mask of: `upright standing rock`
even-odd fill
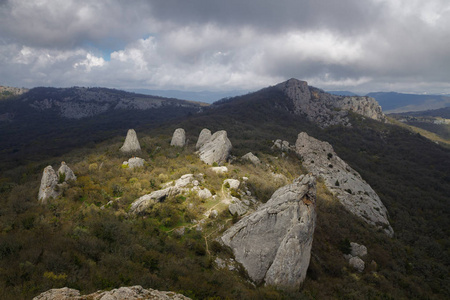
[[[209,140],[202,145],[199,151],[199,156],[201,160],[207,164],[211,165],[214,163],[220,164],[226,161],[229,155],[232,148],[232,145],[230,141],[227,136],[227,132],[223,130],[217,132],[213,134]]]
[[[41,204],[45,204],[47,203],[47,199],[52,197],[55,198],[60,195],[59,194],[55,189],[58,183],[58,177],[52,166],[49,165],[44,169],[39,192],[38,197],[39,200]]]
[[[134,129],[129,129],[124,143],[120,150],[122,152],[128,153],[140,151],[141,149],[140,144],[137,137],[136,133]]]
[[[211,131],[208,129],[205,128],[200,132],[199,137],[196,146],[196,148],[197,150],[201,148],[211,137]]]
[[[64,176],[64,181],[72,180],[76,180],[76,177],[73,171],[68,167],[64,161],[61,164],[60,168],[58,170],[58,176]]]
[[[171,146],[184,147],[186,143],[186,139],[185,130],[181,128],[179,128],[174,131],[173,136],[171,142]]]
[[[316,197],[315,178],[311,175],[302,175],[291,184],[278,189],[272,196],[270,200],[253,213],[245,217],[226,231],[221,238],[224,244],[228,246],[233,250],[236,260],[243,265],[251,279],[257,283],[265,282],[265,284],[288,288],[296,288],[304,281],[309,263],[316,217],[315,204]]]
[[[62,162],[57,174],[54,170],[50,165],[44,169],[39,192],[38,197],[40,204],[47,204],[47,199],[51,198],[55,198],[61,195],[63,186],[67,185],[66,181],[72,180],[76,180],[76,177],[72,170],[67,166],[65,162]]]

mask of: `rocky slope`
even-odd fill
[[[294,113],[306,115],[309,120],[317,124],[321,127],[327,127],[333,125],[338,125],[351,126],[350,122],[347,116],[349,111],[351,111],[382,122],[386,122],[386,118],[382,112],[381,106],[372,98],[368,97],[350,96],[339,96],[330,94],[316,88],[308,86],[307,82],[295,79],[292,79],[274,86],[281,90],[292,100],[294,107]]]
[[[259,208],[253,213],[245,217],[226,231],[221,238],[224,244],[232,248],[236,260],[243,265],[251,279],[257,283],[265,282],[266,285],[274,285],[287,288],[298,288],[305,278],[309,263],[316,217],[315,206],[316,197],[315,178],[310,175],[301,176],[292,183],[277,190],[268,202]]]

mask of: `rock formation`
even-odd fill
[[[66,185],[69,180],[76,180],[76,177],[72,170],[67,166],[65,162],[62,162],[57,174],[54,170],[52,166],[48,166],[44,169],[39,191],[38,199],[41,204],[46,204],[49,198],[55,198],[61,195],[63,187]]]
[[[184,147],[186,143],[186,136],[185,131],[183,128],[179,128],[175,130],[172,137],[171,144],[169,145],[179,147]]]
[[[200,148],[199,151],[199,156],[201,160],[207,164],[211,165],[214,163],[220,164],[226,161],[230,153],[232,146],[230,141],[227,136],[227,132],[223,130],[215,132]]]
[[[347,210],[359,217],[366,222],[384,230],[389,236],[393,236],[393,230],[389,223],[387,215],[387,210],[374,190],[362,178],[358,172],[351,168],[348,164],[338,157],[329,143],[320,141],[303,132],[298,135],[296,143],[296,151],[303,159],[303,165],[316,176],[321,176],[324,180],[327,187],[339,200]]]
[[[248,153],[243,156],[242,157],[243,160],[247,160],[254,164],[255,165],[257,165],[261,163],[261,162],[257,156],[256,156],[251,152]]]
[[[350,266],[355,269],[359,272],[363,272],[365,268],[365,262],[361,258],[367,255],[367,248],[363,245],[353,242],[350,243],[351,249],[351,253],[349,254],[345,254],[344,256],[348,261]]]
[[[274,146],[273,144],[272,149],[278,149],[284,152],[288,152],[290,149],[290,147],[289,142],[278,139],[275,141],[274,142]]]
[[[348,116],[348,110],[382,122],[386,122],[386,117],[382,112],[381,107],[374,98],[366,97],[347,97],[328,94],[319,89],[308,86],[307,82],[295,79],[291,79],[287,81],[279,84],[276,87],[283,91],[288,98],[293,102],[295,114],[303,114],[311,121],[317,124],[321,127],[326,127],[340,124],[346,126],[351,126]]]
[[[144,165],[145,160],[141,158],[137,157],[132,157],[134,158],[130,158],[128,161],[124,161],[122,165],[125,166],[126,166],[131,169],[138,167],[143,167]]]
[[[269,201],[260,207],[253,213],[246,216],[226,231],[221,238],[224,244],[231,247],[237,261],[243,265],[254,282],[259,283],[264,281],[266,285],[274,285],[287,288],[296,288],[304,281],[309,263],[316,217],[315,204],[316,197],[315,178],[311,175],[302,175],[292,183],[279,189],[274,193]]]
[[[197,142],[196,147],[197,150],[201,148],[211,137],[211,135],[212,135],[210,130],[205,128],[200,132],[199,137]]]
[[[148,300],[152,299],[171,300],[188,300],[192,299],[183,295],[172,292],[160,291],[152,289],[145,289],[141,286],[132,286],[130,287],[123,287],[109,291],[100,291],[87,295],[81,296],[79,291],[75,289],[71,289],[66,287],[57,289],[52,289],[42,293],[39,295],[33,298],[33,300],[124,300],[133,299]]]
[[[140,144],[137,137],[136,133],[134,129],[129,129],[127,133],[127,135],[125,141],[123,145],[120,149],[121,152],[128,153],[137,152],[141,150]]]

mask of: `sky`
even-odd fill
[[[139,0],[0,0],[0,85],[31,88],[38,86],[68,87],[73,86],[98,86],[122,89],[172,89],[190,91],[211,91],[256,90],[293,78],[307,81],[311,85],[326,90],[347,90],[359,93],[390,91],[413,93],[450,94],[450,0],[220,0],[157,0],[151,1]]]

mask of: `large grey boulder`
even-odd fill
[[[44,169],[42,178],[38,195],[38,199],[41,204],[47,204],[47,200],[51,198],[56,198],[61,195],[64,186],[68,184],[66,183],[71,180],[76,180],[76,177],[72,170],[67,166],[65,162],[62,162],[57,174],[51,165],[48,166]]]
[[[227,132],[223,130],[215,133],[200,147],[199,152],[199,156],[201,160],[207,164],[211,165],[215,163],[220,164],[224,162],[228,159],[230,152],[232,148],[232,145],[230,141],[227,136]]]
[[[127,166],[129,167],[127,168],[133,169],[139,167],[143,167],[145,162],[145,160],[141,158],[137,157],[133,157],[128,160],[129,161],[124,161],[122,165]]]
[[[132,286],[130,287],[122,287],[108,291],[98,291],[88,295],[80,296],[80,292],[74,289],[70,289],[66,287],[58,289],[52,289],[42,293],[39,295],[33,298],[33,300],[85,300],[89,299],[94,300],[124,300],[135,299],[148,300],[152,299],[171,300],[188,300],[192,299],[183,295],[172,292],[160,291],[149,288],[150,289],[145,289],[141,286]]]
[[[243,160],[247,160],[254,164],[255,165],[257,165],[261,163],[261,162],[257,156],[256,156],[251,152],[248,153],[243,156],[242,157]]]
[[[171,144],[169,145],[179,147],[184,147],[186,143],[186,136],[185,131],[183,128],[179,128],[175,130],[172,137]]]
[[[360,175],[357,171],[353,169],[334,152],[333,148],[329,143],[320,141],[310,136],[307,133],[303,132],[298,135],[295,148],[297,152],[303,159],[303,165],[312,173],[316,176],[321,176],[324,180],[326,186],[339,200],[346,209],[363,220],[365,222],[381,229],[391,237],[393,234],[393,230],[388,220],[387,210],[378,195],[371,187]]]
[[[360,257],[356,256],[355,257],[351,257],[349,260],[349,265],[355,269],[359,272],[363,272],[365,268],[365,264],[363,260]]]
[[[141,150],[140,144],[136,133],[134,129],[129,129],[127,133],[127,135],[125,141],[123,145],[120,149],[121,152],[128,153],[137,152]]]
[[[210,130],[205,128],[200,132],[198,140],[196,144],[196,148],[197,150],[201,148],[211,137],[211,135],[212,135]]]
[[[315,178],[311,175],[302,175],[292,183],[277,190],[268,202],[261,206],[253,213],[246,216],[226,231],[221,238],[222,242],[233,250],[236,260],[243,265],[251,279],[258,284],[263,282],[267,285],[275,285],[282,288],[296,288],[304,281],[310,260],[310,254],[315,226],[316,216],[315,205],[316,197]]]

